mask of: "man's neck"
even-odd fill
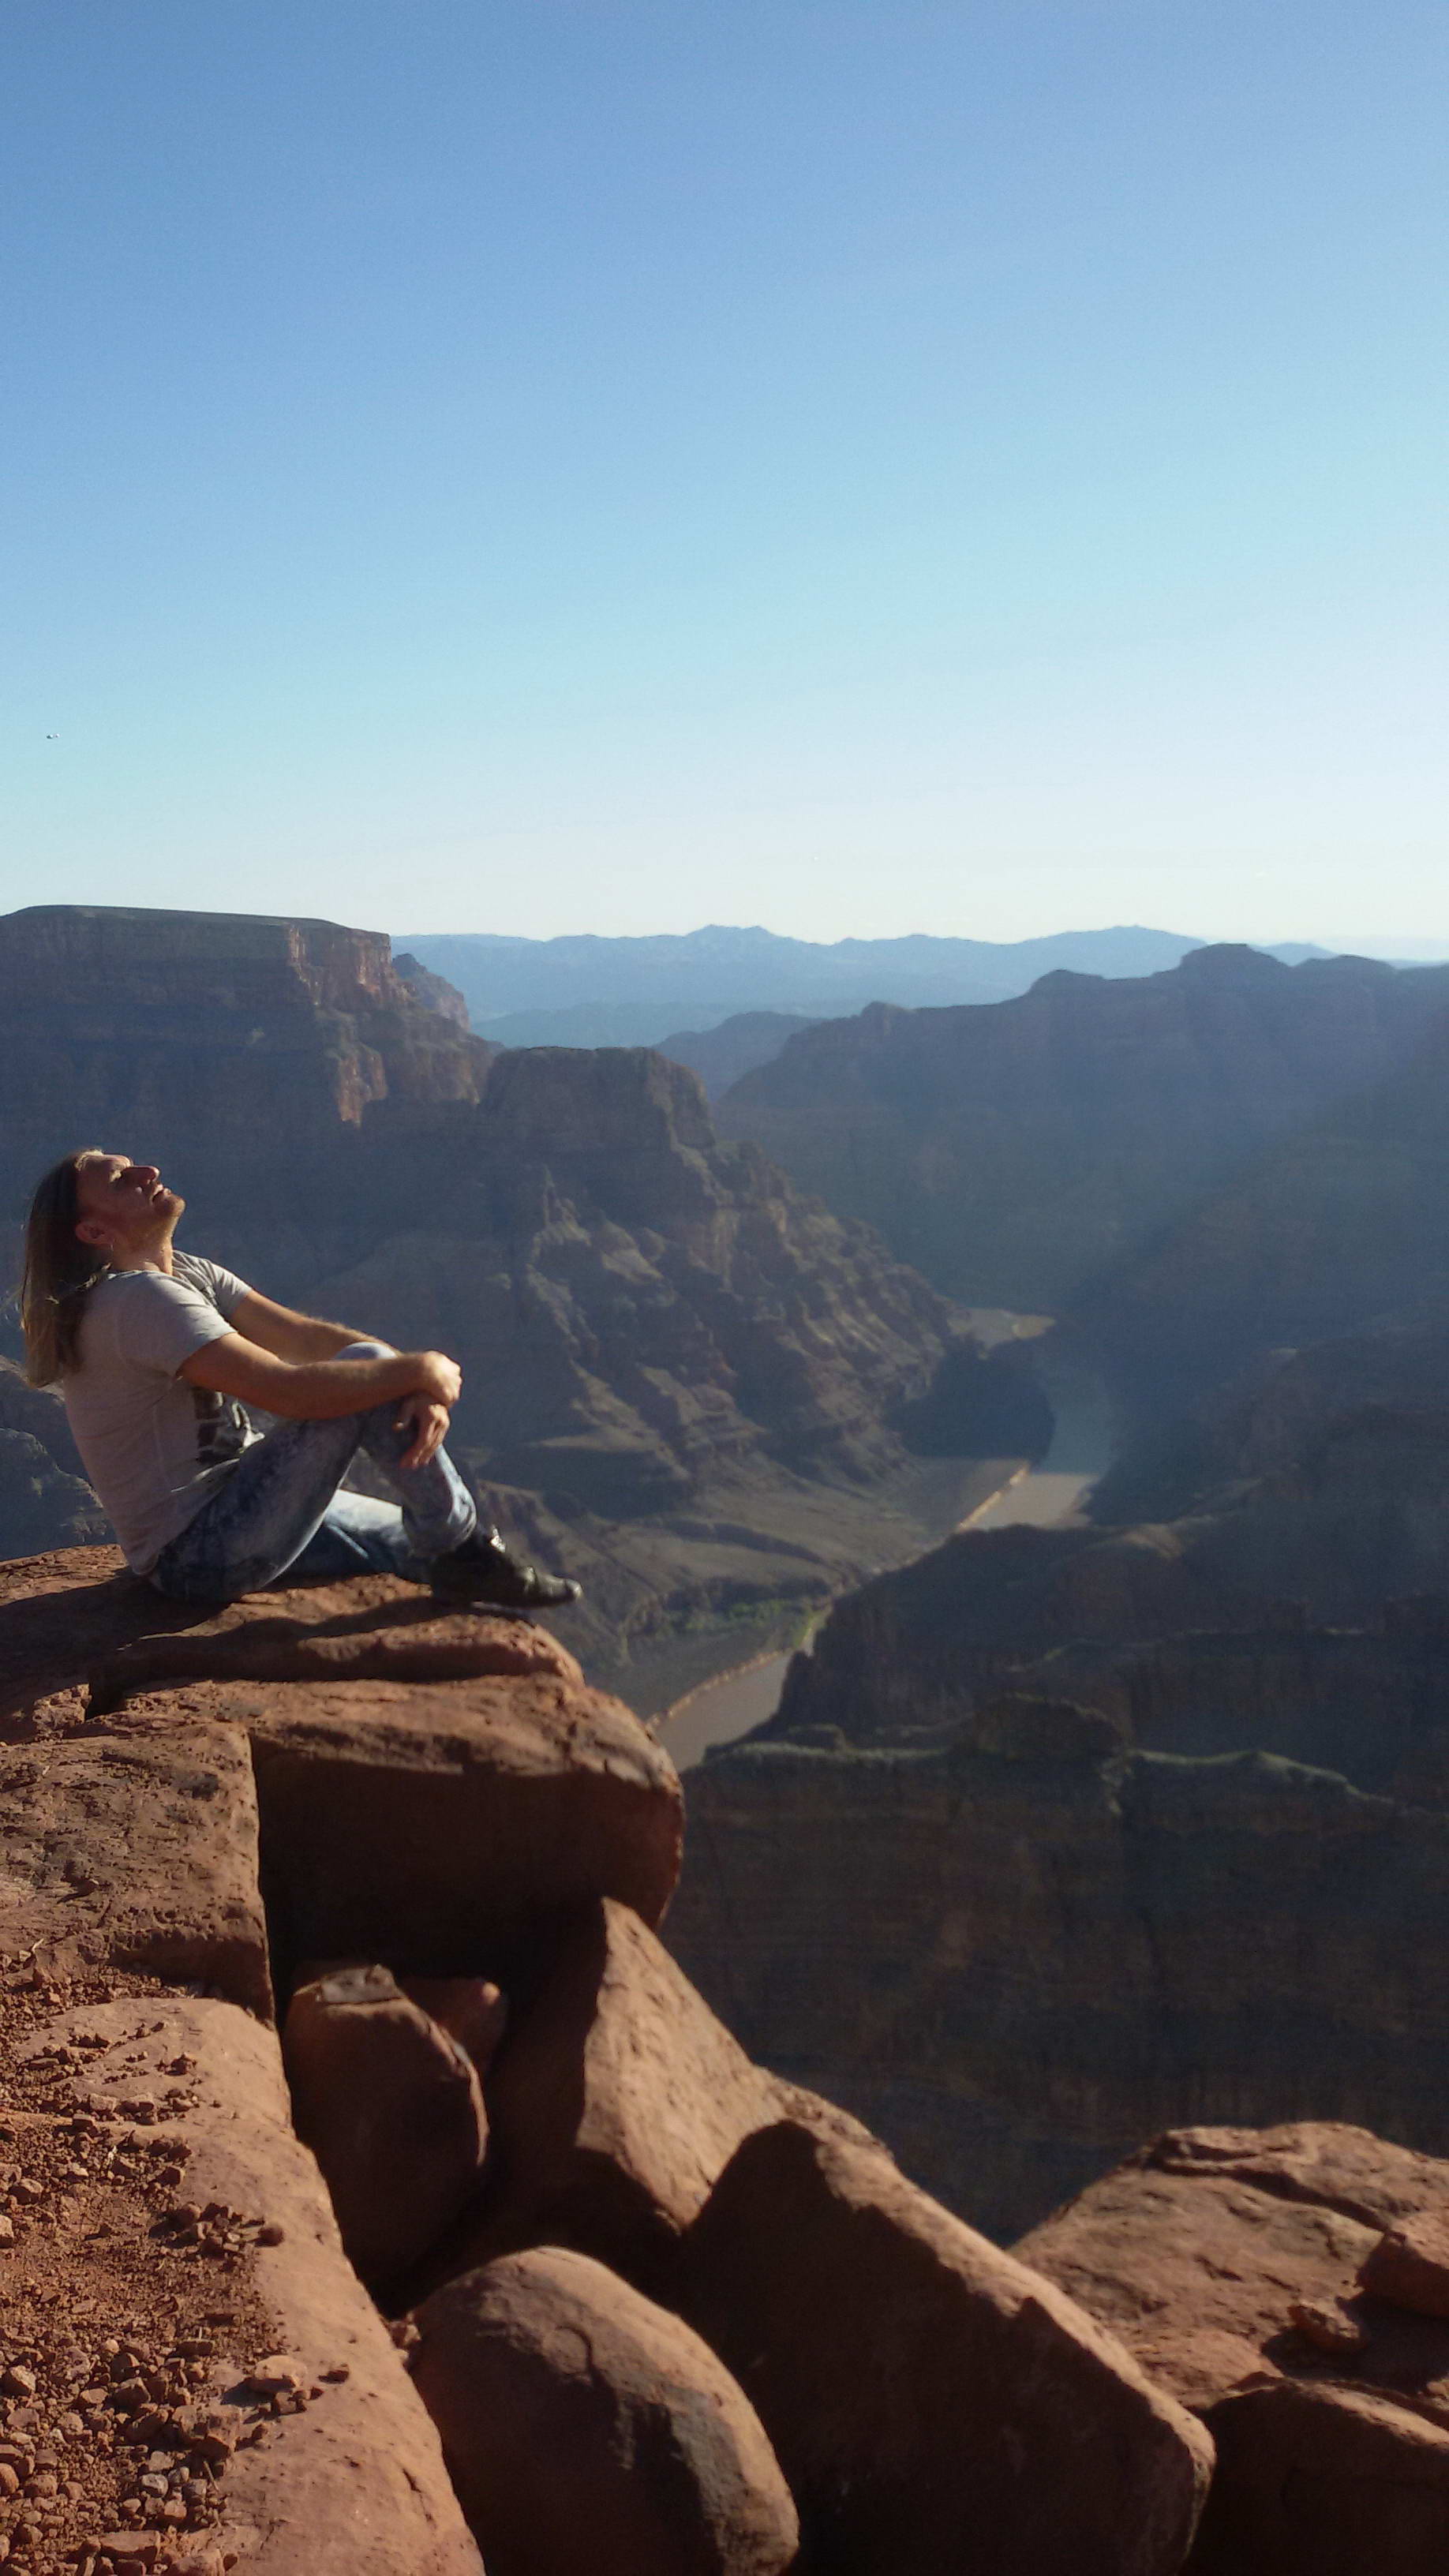
[[[153,1267],[168,1276],[174,1275],[174,1250],[172,1229],[167,1229],[162,1235],[125,1250],[117,1249],[111,1253],[109,1266],[114,1273]]]

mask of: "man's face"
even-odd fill
[[[165,1240],[182,1212],[184,1201],[162,1183],[157,1167],[134,1164],[124,1155],[96,1152],[83,1155],[77,1168],[77,1236],[85,1245],[108,1254],[141,1252],[150,1243]]]

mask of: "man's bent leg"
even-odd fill
[[[293,1564],[319,1528],[358,1447],[362,1417],[349,1416],[330,1421],[281,1423],[246,1450],[192,1521],[163,1551],[149,1579],[167,1596],[189,1600],[226,1600],[262,1588]]]
[[[316,1531],[286,1570],[291,1581],[332,1582],[367,1572],[384,1572],[416,1579],[416,1564],[401,1510],[395,1503],[385,1502],[343,1488],[333,1496]]]
[[[379,1407],[363,1419],[362,1444],[400,1505],[413,1561],[401,1569],[429,1582],[435,1594],[452,1607],[515,1611],[565,1607],[581,1596],[577,1581],[544,1573],[511,1552],[495,1528],[480,1522],[474,1500],[442,1447],[423,1468],[407,1469],[401,1464],[413,1437],[410,1427],[398,1431],[395,1407]],[[374,1345],[356,1345],[355,1356],[372,1355]]]
[[[422,1467],[406,1468],[401,1464],[416,1435],[410,1424],[398,1427],[399,1406],[395,1401],[356,1418],[358,1441],[390,1489],[401,1512],[408,1560],[399,1564],[396,1570],[423,1577],[432,1561],[459,1547],[475,1531],[478,1515],[473,1499],[443,1447]],[[386,1345],[360,1341],[337,1354],[342,1359],[386,1356]],[[339,1496],[339,1504],[353,1499]]]

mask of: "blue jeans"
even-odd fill
[[[263,1588],[287,1570],[300,1578],[327,1579],[373,1570],[424,1578],[429,1561],[461,1544],[478,1524],[474,1501],[442,1448],[421,1468],[404,1470],[400,1464],[414,1433],[396,1428],[397,1399],[366,1412],[324,1421],[283,1422],[247,1449],[193,1519],[163,1551],[148,1580],[166,1596],[187,1600],[226,1600]],[[365,1451],[398,1495],[394,1503],[338,1490],[358,1449]],[[386,1345],[358,1341],[338,1356],[367,1358],[386,1355]]]

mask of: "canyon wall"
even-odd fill
[[[1374,1083],[1407,1057],[1449,1005],[1449,971],[1402,971],[1352,957],[1287,965],[1251,948],[1198,948],[1167,972],[1115,979],[1056,971],[1016,1000],[913,1012],[881,1007],[798,1034],[773,1062],[744,1077],[719,1105],[723,1132],[755,1139],[805,1188],[878,1227],[896,1254],[963,1302],[1056,1313],[1274,1139],[1301,1128],[1329,1103]]]
[[[1449,1148],[1449,1032],[1437,1017],[1404,1062],[1259,1155],[1087,1290],[1076,1303],[1075,1323],[1109,1377],[1128,1421],[1145,1427],[1195,1407],[1222,1381],[1278,1347],[1336,1339],[1397,1314],[1411,1317],[1429,1298],[1449,1291],[1449,1212],[1442,1180]]]
[[[1447,1955],[1441,1879],[1449,1843],[1449,1539],[1443,1507],[1444,1416],[1411,1401],[1443,1373],[1443,1327],[1428,1325],[1291,1357],[1217,1426],[1216,1479],[1172,1522],[969,1532],[840,1602],[789,1672],[777,1716],[691,1777],[691,1851],[670,1934],[690,1972],[766,2063],[828,2090],[877,2126],[916,2175],[988,2231],[1017,2232],[1150,2130],[1170,2123],[1348,2119],[1439,2154],[1449,2143],[1433,2028]]]

